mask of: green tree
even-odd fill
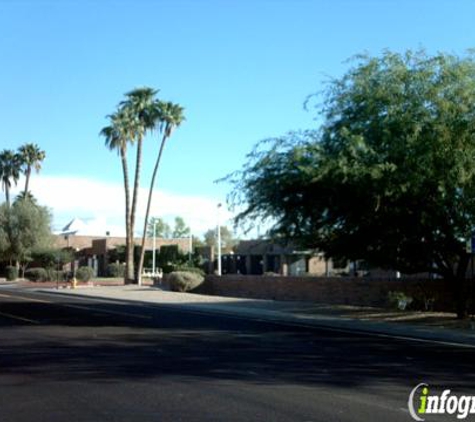
[[[45,207],[39,206],[29,200],[15,201],[11,207],[6,204],[0,205],[0,256],[11,263],[24,269],[30,260],[35,250],[49,247],[51,243],[51,231],[50,229],[51,217],[49,210]]]
[[[26,200],[27,200],[33,203],[33,204],[37,204],[37,200],[32,193],[28,191],[29,192],[21,191],[15,198],[15,202]]]
[[[36,170],[37,173],[41,170],[41,165],[45,158],[45,152],[42,150],[35,144],[30,143],[24,145],[19,148],[19,153],[22,170],[25,175],[25,182],[24,195],[26,196],[29,191],[29,183],[31,175],[32,169]]]
[[[343,77],[329,82],[319,109],[323,117],[323,125],[320,131],[292,134],[274,141],[270,147],[251,156],[244,169],[228,178],[234,185],[231,202],[245,207],[238,217],[239,221],[263,218],[273,223],[271,234],[300,241],[303,245],[323,250],[329,258],[364,259],[372,264],[409,273],[425,271],[440,274],[453,288],[459,317],[466,316],[467,292],[466,274],[469,256],[465,251],[464,239],[471,235],[475,222],[475,63],[473,55],[461,57],[444,54],[429,56],[422,52],[408,52],[402,55],[386,52],[380,57],[358,56],[355,65]]]
[[[72,249],[61,249],[52,247],[37,247],[32,250],[31,255],[31,259],[41,267],[48,269],[57,269],[59,264],[62,266],[71,262],[74,260],[74,253]]]
[[[4,149],[0,154],[0,178],[3,189],[5,193],[6,203],[9,208],[10,204],[10,193],[12,182],[16,185],[18,181],[20,176],[21,166],[21,160],[20,155],[10,150]]]
[[[233,247],[238,243],[238,240],[234,238],[233,232],[226,226],[220,226],[221,246],[223,252],[228,252],[232,251]],[[210,229],[204,233],[204,241],[205,245],[210,247],[217,248],[217,230],[216,228]]]
[[[189,237],[190,233],[190,229],[186,224],[183,218],[179,216],[178,216],[176,217],[175,218],[175,224],[174,229],[172,235],[173,238],[180,238]]]
[[[171,238],[171,229],[168,223],[165,222],[162,218],[156,217],[152,217],[148,223],[147,232],[147,237],[153,237],[153,231],[155,226],[155,238]]]
[[[138,282],[140,284],[144,260],[146,232],[152,199],[154,186],[162,156],[167,140],[170,138],[175,128],[179,127],[185,119],[183,114],[184,110],[180,105],[169,102],[156,101],[148,106],[147,115],[149,124],[147,128],[152,129],[157,128],[159,133],[162,135],[158,152],[154,168],[151,179],[144,222],[144,226],[141,245],[141,252],[137,274]]]

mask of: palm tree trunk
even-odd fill
[[[129,262],[132,264],[132,270],[134,266],[134,248],[135,244],[134,239],[134,231],[136,212],[137,203],[138,199],[139,183],[141,167],[142,145],[142,136],[139,136],[137,143],[137,151],[136,162],[135,175],[134,186],[130,218],[130,240],[131,242],[127,257]],[[135,279],[138,283],[138,277],[136,272]],[[134,278],[132,276],[132,281]]]
[[[153,190],[156,177],[164,148],[167,138],[164,133],[161,143],[158,156],[155,165],[153,172],[150,186],[148,196],[144,225],[141,244],[140,257],[138,265],[138,284],[141,285],[142,283],[142,276],[141,276],[143,268],[145,251],[145,244],[147,228],[149,215],[152,199]]]
[[[9,188],[8,184],[5,184],[5,196],[7,207],[8,208],[10,208],[10,197]]]
[[[25,176],[26,176],[25,184],[24,195],[25,199],[27,196],[27,195],[29,188],[29,184],[31,173],[31,167],[28,165]]]
[[[133,247],[131,247],[131,243],[132,235],[131,237],[130,218],[130,190],[129,183],[128,168],[126,156],[126,152],[125,148],[121,148],[120,151],[122,164],[124,184],[125,198],[125,207],[126,229],[126,270],[124,280],[125,285],[131,281],[128,280],[133,280],[134,272],[133,253]],[[131,254],[128,253],[132,250]],[[130,260],[129,258],[133,258]]]

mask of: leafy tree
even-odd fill
[[[50,228],[51,216],[49,210],[45,207],[39,206],[28,200],[17,201],[10,207],[6,204],[0,205],[0,256],[11,263],[25,268],[28,262],[31,261],[33,252],[41,248],[45,248],[49,246],[51,241],[51,233]]]
[[[115,247],[115,248],[108,251],[108,261],[112,263],[113,263],[117,262],[122,263],[126,262],[126,245],[119,245]]]
[[[444,54],[429,56],[423,52],[408,52],[402,55],[386,52],[380,57],[358,56],[355,65],[343,77],[329,82],[319,109],[325,121],[320,131],[295,133],[274,141],[271,146],[252,155],[242,171],[228,177],[235,187],[229,200],[235,205],[244,205],[237,221],[265,218],[272,223],[271,234],[300,241],[303,245],[323,250],[328,257],[366,260],[373,264],[407,273],[426,271],[439,274],[453,287],[459,318],[467,314],[466,274],[469,256],[465,251],[464,239],[471,235],[475,222],[475,64],[473,56],[460,57]]]
[[[40,149],[36,144],[30,144],[32,143],[23,145],[19,149],[19,155],[23,173],[25,174],[25,182],[24,195],[26,196],[29,191],[29,184],[32,168],[39,172],[41,168],[41,164],[45,158],[45,152]]]
[[[54,248],[48,247],[44,248],[38,247],[40,248],[33,249],[31,253],[31,260],[43,268],[50,269],[56,269],[58,266],[58,264],[63,265],[70,263],[74,260],[74,252],[70,249],[64,249]]]
[[[239,242],[235,239],[231,230],[226,226],[220,226],[221,244],[222,249],[224,252],[228,252],[232,250],[232,248]],[[205,245],[210,247],[217,248],[217,228],[213,229],[210,229],[204,233],[204,239]]]
[[[152,217],[148,223],[147,233],[147,237],[151,238],[153,235],[154,225],[155,227],[155,236],[158,238],[170,238],[172,231],[168,223],[165,222],[162,218]]]
[[[190,233],[190,229],[186,224],[183,218],[179,216],[175,218],[175,226],[172,235],[173,238],[180,238],[189,237]]]
[[[0,178],[3,189],[5,193],[6,203],[9,208],[10,204],[10,190],[12,185],[12,181],[16,186],[20,176],[21,164],[21,160],[20,155],[10,150],[4,149],[0,154]]]
[[[192,235],[192,245],[194,250],[196,250],[196,248],[200,248],[206,246],[204,241],[200,238],[194,235]]]
[[[190,229],[182,217],[178,216],[179,217],[175,217],[175,223],[173,229],[161,218],[157,217],[153,217],[148,221],[147,228],[146,237],[150,238],[153,237],[153,231],[155,225],[155,236],[158,238],[170,239],[171,238],[179,238],[188,237],[190,233]]]

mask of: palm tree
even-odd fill
[[[134,122],[135,127],[134,134],[134,140],[137,144],[137,150],[134,183],[132,202],[130,210],[130,227],[131,231],[129,234],[132,240],[132,247],[134,244],[133,237],[134,233],[136,212],[140,182],[140,178],[142,159],[142,147],[143,139],[147,130],[152,130],[156,119],[155,109],[154,104],[158,101],[154,98],[159,91],[148,87],[143,87],[132,90],[126,94],[126,100],[121,103],[121,109],[131,113],[135,117]],[[141,276],[137,273],[137,280]]]
[[[7,207],[10,207],[10,191],[13,181],[16,185],[18,181],[20,176],[21,166],[21,158],[18,154],[11,150],[4,149],[0,154],[0,177],[2,188],[5,192],[6,201]]]
[[[110,125],[105,127],[100,131],[100,135],[105,137],[105,145],[111,150],[116,150],[120,156],[122,165],[125,197],[126,238],[126,266],[125,283],[129,283],[134,279],[133,238],[133,230],[131,226],[130,211],[130,187],[127,158],[127,147],[128,143],[133,141],[137,128],[135,118],[129,110],[123,108],[108,117],[110,121]]]
[[[26,176],[24,192],[25,197],[29,189],[29,183],[32,169],[35,169],[37,173],[40,171],[42,162],[45,158],[45,152],[40,149],[36,144],[25,144],[19,148],[19,153],[22,162],[23,172]]]
[[[147,205],[144,224],[144,228],[142,236],[141,249],[137,273],[138,277],[138,283],[141,284],[141,276],[143,267],[145,251],[145,243],[148,221],[151,205],[154,186],[164,148],[167,141],[171,136],[174,129],[180,126],[183,121],[185,121],[184,113],[184,108],[177,104],[169,102],[156,101],[151,107],[150,114],[154,119],[154,125],[162,135],[160,146],[153,172],[149,189]]]
[[[32,204],[34,205],[38,205],[38,204],[36,199],[30,191],[26,192],[22,191],[17,195],[13,204],[15,204],[21,201],[28,201]]]

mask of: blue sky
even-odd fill
[[[350,56],[365,51],[376,55],[386,48],[397,51],[424,47],[430,52],[442,51],[460,54],[475,45],[475,1],[411,0],[298,0],[144,1],[0,0],[0,116],[0,148],[16,148],[27,141],[39,144],[48,153],[42,171],[32,188],[41,201],[52,208],[57,228],[73,217],[108,219],[108,224],[122,225],[121,169],[118,157],[105,149],[98,133],[106,123],[105,116],[113,111],[125,92],[144,85],[160,89],[160,98],[183,104],[187,120],[175,134],[167,147],[159,176],[154,214],[171,218],[177,214],[183,215],[199,233],[216,220],[214,204],[225,199],[229,186],[212,182],[241,167],[253,145],[261,139],[282,134],[290,130],[316,127],[315,113],[304,111],[303,103],[307,95],[322,89],[327,78],[340,76],[350,66],[345,62]],[[147,185],[157,146],[154,139],[148,139],[145,153],[143,187]]]

